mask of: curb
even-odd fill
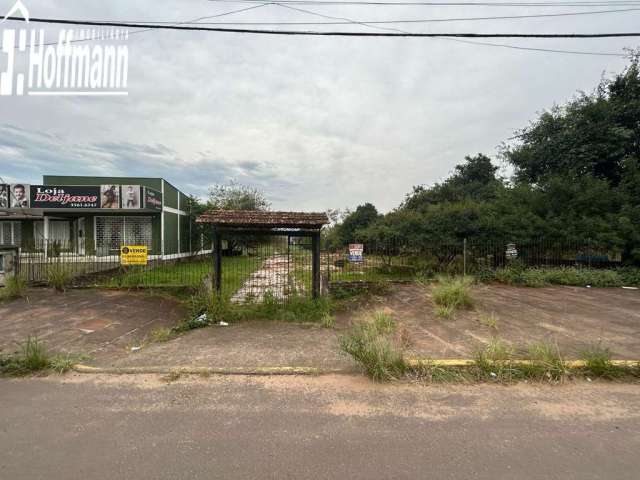
[[[475,361],[471,359],[439,359],[417,358],[410,358],[406,361],[412,366],[418,366],[422,364],[452,367],[466,367],[474,365]],[[630,367],[640,365],[640,360],[611,360],[610,363],[615,366]],[[565,361],[566,368],[581,368],[586,366],[586,362],[582,360],[575,360],[571,361]],[[516,365],[531,365],[534,361],[527,359],[514,359],[506,361],[507,362]]]
[[[314,376],[334,374],[351,374],[356,373],[355,370],[343,369],[330,369],[311,367],[164,367],[160,366],[140,367],[105,367],[107,368],[96,367],[80,364],[76,364],[72,368],[76,373],[91,374],[184,374],[207,375],[247,375],[260,376],[283,375],[305,375]]]
[[[158,366],[140,367],[94,367],[82,364],[76,364],[71,368],[75,372],[85,374],[114,374],[118,375],[135,374],[183,374],[206,375],[231,375],[254,376],[300,375],[315,376],[337,374],[352,375],[360,372],[356,369],[337,368],[333,369],[311,367],[279,366],[273,367],[195,367],[191,366],[175,367]],[[458,368],[474,366],[475,361],[471,359],[440,359],[408,358],[407,363],[412,366],[429,365]],[[640,365],[640,360],[610,360],[613,366],[632,367]],[[575,369],[585,367],[585,362],[581,360],[565,361],[566,368]],[[525,359],[508,360],[511,365],[530,365],[534,361]]]

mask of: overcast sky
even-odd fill
[[[39,183],[43,174],[162,176],[189,194],[205,196],[209,185],[234,180],[264,189],[276,209],[317,210],[357,205],[369,201],[385,212],[397,206],[413,185],[440,182],[465,155],[482,152],[496,159],[497,146],[536,117],[536,112],[567,100],[578,90],[593,90],[602,75],[620,71],[627,62],[622,58],[541,53],[466,44],[443,39],[280,37],[241,34],[155,31],[129,37],[129,95],[125,97],[0,97],[0,175],[7,181]],[[32,16],[98,20],[183,21],[242,8],[247,5],[200,0],[112,0],[108,2],[80,0],[24,0]],[[579,32],[638,31],[640,11],[575,17],[398,25],[402,29],[418,32]],[[320,6],[300,6],[327,15],[363,20],[467,17],[586,11],[584,7],[558,8]],[[560,40],[508,40],[494,43],[615,53],[638,45],[638,39]],[[320,21],[324,19],[270,4],[257,9],[208,21]],[[365,27],[333,25],[332,29],[376,31]],[[1,17],[15,2],[0,0]],[[50,41],[58,38],[52,27]],[[319,29],[328,27],[310,26],[296,28]]]

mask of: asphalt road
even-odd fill
[[[40,379],[0,380],[0,478],[5,479],[249,479],[325,478],[352,479],[428,479],[638,479],[640,474],[640,385],[586,383],[556,386],[379,386],[359,377],[238,377],[182,378],[169,384],[156,376],[84,376],[78,374]]]

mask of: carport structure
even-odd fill
[[[286,236],[289,247],[292,238],[307,238],[311,239],[312,260],[311,265],[311,287],[313,299],[320,295],[320,232],[323,226],[329,223],[327,215],[323,213],[260,211],[222,210],[215,210],[200,215],[196,222],[210,224],[212,228],[213,246],[213,286],[218,295],[221,295],[224,273],[222,267],[222,243],[224,239],[233,237],[238,238],[254,236]]]

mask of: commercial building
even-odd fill
[[[118,255],[122,245],[145,245],[152,257],[167,259],[178,258],[191,255],[195,251],[203,251],[201,241],[194,241],[190,198],[163,178],[123,177],[59,176],[45,175],[40,185],[23,183],[17,184],[0,184],[0,244],[19,246],[23,252],[56,249],[56,253],[67,253],[77,255],[100,257]]]

